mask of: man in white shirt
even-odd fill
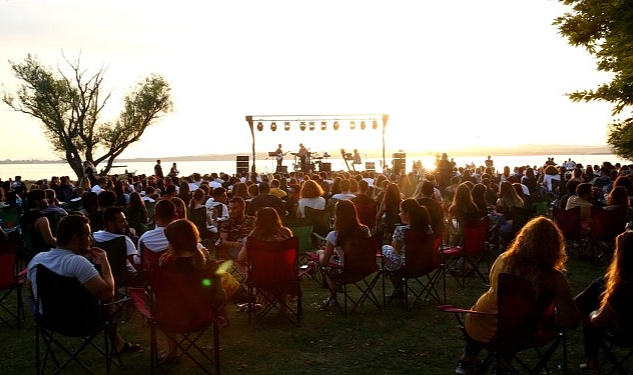
[[[164,234],[164,228],[173,221],[174,221],[176,216],[174,204],[169,200],[159,200],[156,204],[154,212],[154,221],[156,225],[154,229],[147,231],[139,238],[138,247],[140,250],[144,245],[150,252],[161,252],[167,250],[168,246],[168,242]]]
[[[134,277],[136,274],[136,268],[132,265],[139,263],[138,253],[135,245],[131,238],[126,235],[126,231],[129,230],[131,235],[135,236],[135,232],[133,228],[128,228],[128,223],[122,208],[123,207],[117,206],[106,207],[103,213],[104,230],[100,230],[93,233],[93,240],[99,243],[109,241],[116,238],[125,237],[127,261],[127,271],[130,277]]]

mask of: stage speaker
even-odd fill
[[[392,162],[392,169],[394,174],[405,174],[406,172],[406,159],[393,159]]]
[[[284,165],[280,166],[278,166],[275,173],[287,174],[288,172],[288,166]]]
[[[241,175],[249,172],[249,156],[236,156],[236,173],[237,175]]]
[[[401,152],[397,153],[393,153],[393,159],[406,159],[406,153],[402,153]]]
[[[320,164],[319,171],[322,172],[331,172],[331,163],[329,162],[321,162]]]
[[[375,162],[365,162],[365,170],[369,172],[375,172]]]

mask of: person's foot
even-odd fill
[[[597,370],[598,364],[597,359],[593,358],[587,358],[584,362],[579,365],[580,370],[585,370],[590,372],[591,373],[595,373]]]
[[[478,373],[480,369],[480,363],[478,360],[470,361],[463,360],[459,360],[455,372],[456,375],[470,375]]]
[[[117,350],[118,354],[132,353],[141,351],[142,347],[138,344],[133,344],[129,342],[124,342],[122,346]]]

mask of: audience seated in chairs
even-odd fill
[[[497,258],[490,272],[490,289],[482,295],[471,309],[480,312],[496,313],[498,304],[496,291],[499,273],[506,273],[518,276],[532,283],[534,288],[537,292],[537,299],[550,298],[557,311],[556,317],[559,323],[567,327],[573,327],[579,322],[579,314],[571,296],[569,283],[563,271],[566,259],[565,248],[562,234],[551,220],[540,217],[529,222],[519,233],[516,239],[507,250]],[[465,331],[469,338],[456,370],[456,374],[469,374],[478,370],[479,364],[476,357],[480,350],[494,337],[497,330],[497,315],[467,314],[465,321]],[[546,296],[542,293],[551,293]],[[509,369],[510,364],[505,364]]]
[[[56,240],[52,233],[49,220],[40,212],[48,206],[44,190],[39,189],[35,189],[28,192],[27,197],[27,201],[29,209],[20,217],[19,222],[26,244],[26,259],[28,260],[38,253],[48,251],[51,247],[55,246]]]
[[[57,247],[38,254],[31,260],[28,266],[28,277],[31,282],[34,296],[38,296],[38,286],[36,269],[38,265],[42,265],[54,273],[64,277],[75,278],[93,295],[103,302],[108,302],[113,300],[115,288],[114,280],[105,251],[99,248],[91,247],[91,233],[89,225],[89,219],[83,216],[73,214],[61,219],[58,228]],[[127,342],[119,335],[115,325],[112,331],[113,344],[116,351],[121,354],[123,353],[139,351],[141,346]],[[101,275],[90,261],[85,257],[87,255],[95,265],[100,265]]]
[[[599,364],[598,359],[599,347],[603,346],[603,350],[609,349],[600,344],[606,337],[617,346],[621,344],[629,347],[633,346],[633,231],[627,231],[617,236],[615,253],[605,276],[597,280],[577,296],[575,300],[583,315],[583,331],[586,361],[581,364],[581,368],[598,372],[605,364],[606,358]],[[613,357],[609,358],[610,352],[606,352],[607,356],[617,368],[617,361],[613,361]]]

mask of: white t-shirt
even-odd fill
[[[305,207],[310,207],[319,210],[325,209],[326,202],[323,197],[316,197],[314,198],[303,198],[299,199],[298,204],[298,217],[303,218],[305,217]]]
[[[36,265],[41,264],[53,272],[63,276],[77,278],[80,283],[84,284],[93,278],[99,275],[98,271],[88,259],[69,250],[57,248],[54,248],[46,252],[41,252],[34,256],[28,265],[27,277],[31,282],[33,292],[36,297],[37,295],[36,270]]]
[[[108,232],[104,230],[99,230],[101,231],[94,232],[92,236],[95,242],[105,242],[116,238],[123,237],[125,238],[126,248],[126,256],[134,256],[134,261],[136,264],[140,264],[140,259],[138,256],[138,252],[134,243],[128,236],[114,233]],[[126,264],[127,271],[132,273],[136,272],[135,268],[132,265],[128,260]]]

